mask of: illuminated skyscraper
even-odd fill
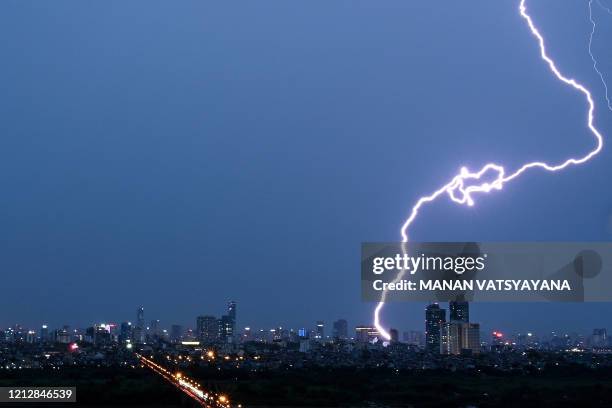
[[[440,327],[440,354],[452,354],[457,355],[461,353],[461,323],[455,322],[443,322]]]
[[[124,343],[128,340],[132,340],[132,326],[131,322],[122,322],[120,326],[120,331],[119,338],[120,342]]]
[[[438,353],[440,350],[440,339],[441,325],[446,322],[446,310],[440,308],[438,304],[434,303],[427,306],[426,311],[425,332],[426,330],[426,346],[427,350]]]
[[[87,328],[86,332],[86,336],[96,345],[106,345],[111,343],[110,325],[103,323],[99,323],[101,324],[96,324],[92,327]]]
[[[236,311],[237,305],[235,301],[229,301],[227,311],[227,316],[222,316],[219,322],[219,336],[223,342],[234,342],[234,333],[236,333],[236,320],[237,316]]]
[[[143,307],[139,307],[137,311],[137,315],[136,326],[137,327],[144,330],[145,326],[144,312],[144,308]]]
[[[218,338],[224,343],[229,343],[233,342],[234,326],[234,320],[228,315],[223,315],[218,321]]]
[[[322,321],[318,321],[316,322],[315,335],[315,339],[324,339],[324,322]]]
[[[478,323],[462,323],[462,340],[461,342],[462,352],[469,349],[472,354],[476,354],[480,353],[481,346],[480,343],[480,327]]]
[[[71,335],[69,326],[65,325],[62,329],[57,330],[56,335],[56,342],[66,344],[70,343],[71,339]]]
[[[208,315],[206,316],[198,316],[196,322],[196,333],[197,339],[205,343],[211,343],[215,342],[218,338],[219,330],[218,319],[213,316]]]
[[[468,353],[471,354],[478,354],[480,351],[480,328],[478,323],[472,323],[446,322],[441,325],[441,335],[440,354],[451,354],[456,355]]]
[[[132,331],[133,341],[137,343],[144,343],[146,334],[145,330],[144,309],[142,306],[137,309],[137,317],[136,324]]]
[[[228,312],[227,314],[234,323],[236,322],[236,309],[237,305],[235,301],[231,301],[229,302],[228,303]]]
[[[40,331],[40,338],[41,342],[47,342],[50,340],[49,335],[49,330],[47,325],[45,324],[43,324]]]

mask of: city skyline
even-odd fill
[[[92,325],[111,324],[119,330],[125,324],[130,324],[130,330],[141,331],[136,336],[141,339],[152,332],[160,334],[162,329],[166,336],[172,337],[174,330],[179,326],[183,334],[189,331],[197,338],[201,338],[204,325],[200,323],[201,319],[212,321],[207,330],[215,333],[215,338],[222,330],[230,336],[238,338],[247,330],[254,332],[266,332],[281,329],[287,330],[294,334],[307,333],[326,333],[320,339],[332,339],[339,330],[348,334],[348,338],[359,337],[360,327],[375,332],[375,328],[370,323],[357,321],[351,322],[341,316],[329,321],[317,319],[300,324],[282,324],[262,325],[240,322],[237,318],[237,301],[231,300],[226,302],[226,314],[197,314],[188,323],[183,323],[177,319],[163,322],[155,316],[146,315],[144,306],[137,307],[133,319],[104,319],[78,324],[67,322],[53,325],[45,321],[33,325],[17,322],[6,325],[0,325],[0,331],[20,326],[24,330],[32,330],[39,334],[41,330],[58,330],[68,327],[72,330],[81,330]],[[470,318],[470,310],[475,306],[477,311],[479,303],[459,301],[427,303],[423,308],[425,315],[423,326],[407,327],[391,327],[400,340],[411,333],[421,333],[425,345],[429,343],[427,333],[432,327],[429,322],[429,310],[434,306],[437,314],[431,316],[436,327],[434,350],[440,349],[443,328],[441,324],[462,323],[474,323]],[[488,322],[484,324],[476,322],[481,338],[486,338],[492,333],[505,333],[512,336],[528,333],[544,337],[554,335],[588,336],[595,330],[608,327],[605,323],[577,330],[567,328],[562,323],[550,330],[534,327],[527,327],[519,330]],[[226,317],[230,318],[231,329],[227,329]],[[381,342],[385,340],[380,335],[375,335]]]
[[[210,313],[229,296],[250,307],[243,311],[243,321],[269,327],[278,324],[300,326],[311,320],[332,321],[338,317],[370,325],[372,304],[361,303],[358,264],[360,242],[399,240],[398,228],[416,198],[464,165],[475,169],[491,159],[511,167],[534,158],[554,162],[591,147],[584,129],[584,105],[570,90],[560,86],[537,56],[538,48],[512,4],[480,1],[468,9],[459,4],[423,4],[391,0],[380,6],[361,8],[339,3],[290,7],[273,0],[268,9],[250,6],[237,9],[225,4],[203,5],[193,0],[170,10],[156,2],[143,9],[124,3],[122,14],[103,9],[92,14],[84,5],[5,5],[0,20],[2,38],[20,38],[20,47],[8,47],[0,76],[7,79],[0,107],[3,147],[0,151],[0,184],[4,189],[0,223],[0,266],[3,272],[2,310],[13,310],[13,316],[0,316],[0,327],[17,321],[61,325],[63,318],[74,324],[131,316],[134,303],[141,303],[161,320],[189,324],[194,313]],[[469,210],[438,202],[414,226],[412,237],[424,241],[609,241],[612,237],[611,149],[606,149],[587,167],[575,168],[558,177],[528,176]],[[545,33],[551,55],[565,71],[589,85],[600,107],[597,125],[605,135],[612,129],[612,115],[603,107],[604,93],[587,51],[591,26],[586,3],[555,4],[544,1],[530,4],[530,11]],[[555,315],[573,331],[604,326],[612,304],[516,304],[490,304],[474,312],[478,322],[514,329],[556,328]],[[385,322],[391,327],[420,327],[422,304],[398,303],[385,306]],[[607,26],[596,6],[593,13],[602,23],[592,45],[595,55],[605,55]],[[237,20],[238,26],[223,24],[225,15]],[[488,19],[473,17],[496,16],[495,30]],[[430,20],[443,29],[431,30]]]

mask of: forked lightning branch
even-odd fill
[[[587,119],[587,127],[595,140],[595,146],[585,154],[567,159],[561,163],[551,164],[541,161],[529,162],[509,173],[504,166],[494,163],[485,164],[479,171],[471,171],[464,167],[448,182],[432,193],[418,199],[412,209],[401,230],[404,253],[407,253],[408,233],[409,228],[416,219],[421,209],[426,205],[445,195],[452,201],[458,204],[471,206],[475,205],[474,196],[478,194],[488,193],[494,190],[501,190],[506,183],[517,178],[529,169],[537,168],[552,172],[557,172],[570,166],[585,163],[598,154],[603,149],[603,136],[594,124],[595,103],[590,91],[575,79],[568,77],[561,73],[555,62],[547,53],[544,38],[532,19],[527,10],[526,0],[521,0],[519,4],[519,13],[526,23],[531,34],[536,40],[539,47],[540,57],[547,65],[554,76],[561,82],[579,92],[586,100],[588,108]],[[392,335],[383,327],[380,316],[387,298],[387,291],[383,290],[378,303],[374,311],[374,325],[383,338],[390,340]],[[393,283],[401,282],[407,270],[400,270]],[[594,22],[589,43],[589,53],[594,29]]]

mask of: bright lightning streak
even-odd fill
[[[599,70],[597,60],[596,60],[592,51],[592,45],[593,39],[596,29],[596,23],[593,14],[592,6],[593,0],[589,0],[588,6],[589,12],[589,19],[592,25],[592,29],[589,37],[588,50],[590,56],[593,63],[593,67],[596,72],[599,76],[602,83],[604,87],[605,93],[605,98],[607,103],[608,109],[612,110],[612,104],[608,92],[608,88],[602,72]],[[597,2],[603,10],[605,10],[612,15],[612,10],[606,7],[598,0]]]
[[[519,6],[520,16],[525,20],[531,33],[536,39],[539,45],[541,59],[547,64],[550,70],[558,80],[573,88],[583,94],[588,105],[587,125],[596,142],[595,148],[582,157],[568,159],[559,164],[552,165],[540,161],[527,163],[508,175],[504,167],[493,163],[486,164],[478,172],[471,172],[465,167],[446,184],[431,194],[420,198],[412,208],[409,216],[404,223],[401,229],[402,243],[402,251],[406,253],[406,245],[409,239],[408,230],[417,217],[421,209],[424,205],[432,202],[444,194],[448,195],[453,202],[470,206],[474,205],[473,194],[488,193],[493,190],[501,190],[504,184],[516,178],[528,169],[535,168],[541,168],[547,171],[554,172],[561,170],[571,165],[576,165],[584,163],[599,153],[603,147],[603,137],[599,131],[594,125],[594,116],[595,106],[593,98],[589,90],[574,79],[566,77],[560,72],[555,63],[547,53],[544,39],[527,11],[526,0],[521,0]],[[381,298],[374,311],[374,324],[381,336],[388,340],[391,338],[390,333],[381,326],[380,314],[384,306],[388,291],[383,291]],[[492,181],[480,181],[482,177],[491,173],[495,176]],[[394,282],[400,281],[405,273],[404,269],[395,278]]]

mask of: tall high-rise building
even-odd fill
[[[151,320],[149,327],[149,334],[153,337],[159,337],[161,333],[160,320],[156,319],[157,320]]]
[[[144,308],[140,306],[137,310],[136,323],[132,330],[132,338],[135,343],[144,343],[146,338],[146,331],[144,313]]]
[[[470,350],[471,354],[476,354],[480,353],[481,348],[480,341],[480,327],[478,323],[462,323],[462,339],[461,343],[462,351],[466,350]]]
[[[391,328],[389,331],[391,344],[392,343],[398,343],[399,341],[399,332],[397,329]]]
[[[449,322],[465,323],[469,323],[469,303],[466,301],[449,301]]]
[[[49,330],[47,325],[45,324],[43,324],[40,331],[40,338],[41,342],[46,342],[50,341],[49,334]]]
[[[461,348],[460,344],[461,336],[460,328],[461,323],[455,322],[443,322],[440,327],[440,354],[460,354]]]
[[[122,322],[120,326],[120,331],[119,338],[120,342],[124,343],[128,340],[132,340],[132,326],[131,322]]]
[[[607,330],[604,328],[597,328],[593,330],[593,333],[591,339],[591,343],[592,347],[598,348],[599,347],[603,347],[608,345]]]
[[[480,351],[480,329],[479,324],[473,323],[462,323],[454,321],[456,322],[446,322],[441,324],[441,332],[440,353],[458,355],[463,353],[478,354]]]
[[[232,301],[228,302],[228,311],[227,315],[234,321],[235,324],[236,320],[236,309],[237,305],[235,301]]]
[[[62,329],[57,330],[56,335],[56,341],[59,343],[66,344],[70,343],[71,339],[70,327],[68,325],[64,325]]]
[[[223,315],[218,321],[218,337],[222,343],[229,343],[233,342],[234,326],[234,320],[228,315]]]
[[[212,343],[218,340],[219,329],[218,324],[217,318],[213,316],[208,315],[204,316],[198,316],[196,322],[196,335],[199,340],[205,343]]]
[[[86,332],[86,336],[90,338],[90,339],[95,345],[99,345],[110,344],[112,341],[109,329],[110,329],[110,325],[103,323],[99,324],[96,324],[92,327],[87,328]]]
[[[143,330],[145,329],[145,322],[144,313],[144,309],[142,306],[137,309],[137,314],[136,327],[137,327]]]
[[[322,321],[318,321],[316,322],[315,333],[315,339],[324,339],[324,322]]]
[[[343,340],[347,339],[348,337],[348,324],[346,320],[344,319],[339,319],[333,323],[333,335],[334,339]]]
[[[236,317],[237,319],[236,311],[237,305],[235,301],[229,301],[227,309],[227,316],[222,316],[219,322],[219,336],[224,343],[230,343],[234,341],[234,334],[236,331]]]
[[[11,343],[15,341],[14,329],[13,331],[13,329],[9,327],[4,332],[4,341]]]
[[[425,327],[426,335],[426,347],[429,351],[436,352],[440,352],[441,335],[440,337],[441,329],[441,325],[446,322],[446,310],[439,307],[438,303],[434,303],[427,306],[426,311]]]

